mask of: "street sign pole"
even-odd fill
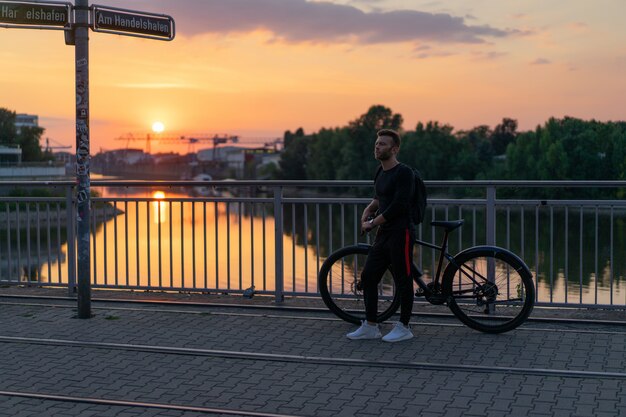
[[[89,0],[75,0],[75,18],[74,31],[75,53],[76,109],[76,165],[77,187],[77,291],[78,313],[78,318],[84,319],[92,317],[91,308],[91,275],[90,242],[90,207],[91,203],[90,192],[90,129],[89,82]]]
[[[100,32],[158,40],[171,41],[175,36],[175,26],[173,18],[167,15],[95,5],[89,7],[89,0],[75,0],[75,4],[57,1],[21,0],[8,1],[0,0],[0,27],[15,28],[65,30],[65,44],[75,46],[76,131],[76,180],[77,184],[76,197],[76,244],[77,262],[69,268],[76,267],[77,277],[77,285],[78,319],[92,318],[91,306],[90,213],[91,209],[90,186],[90,119],[89,96],[89,29]]]

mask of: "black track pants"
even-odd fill
[[[386,269],[390,264],[397,290],[400,294],[401,308],[400,321],[405,325],[409,323],[411,315],[413,300],[413,281],[410,273],[411,269],[414,240],[414,233],[409,229],[379,231],[369,253],[361,276],[367,321],[376,322],[378,302],[378,291],[377,287]]]

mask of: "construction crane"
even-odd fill
[[[267,140],[264,144],[264,148],[268,149],[273,148],[273,149],[276,153],[279,149],[279,145],[282,146],[283,144],[283,140],[280,138],[275,138],[275,139],[268,141]]]
[[[154,140],[159,140],[162,138],[155,139],[154,135],[149,134],[143,135],[136,135],[132,133],[129,133],[125,135],[114,139],[117,140],[122,140],[126,141],[126,149],[128,149],[131,141],[146,141],[145,149],[146,153],[151,154],[151,142]],[[167,137],[167,139],[177,139],[179,138]]]
[[[52,139],[48,138],[46,138],[46,143],[45,152],[50,152],[54,149],[69,149],[73,146],[69,145],[62,145],[58,142]],[[50,141],[54,142],[57,145],[53,146],[50,146]]]
[[[153,135],[149,134],[142,136],[137,136],[132,134],[129,134],[116,138],[116,140],[123,140],[127,142],[126,148],[128,148],[129,142],[141,140],[146,142],[146,153],[151,153],[151,142],[156,141],[160,144],[188,144],[188,153],[191,147],[199,143],[211,143],[213,146],[213,156],[216,157],[216,150],[218,146],[229,142],[236,143],[239,141],[239,137],[235,135],[223,134],[204,135],[200,137],[172,136]]]

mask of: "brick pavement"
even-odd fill
[[[20,300],[1,300],[0,336],[55,339],[257,353],[394,362],[416,366],[372,367],[365,363],[345,364],[236,358],[74,346],[0,342],[0,390],[111,399],[306,416],[486,416],[553,416],[604,416],[626,414],[626,327],[588,324],[528,324],[518,330],[500,335],[486,335],[447,320],[420,319],[413,327],[417,337],[407,342],[392,345],[377,341],[349,341],[344,335],[354,327],[325,315],[288,312],[267,312],[211,307],[170,307],[170,312],[154,306],[130,306],[94,303],[94,319],[75,320],[71,306],[16,305]],[[196,412],[74,403],[0,396],[0,416],[186,416],[207,415]],[[597,372],[588,376],[506,371],[507,367]],[[424,362],[456,367],[440,370],[418,366]],[[469,364],[480,368],[459,369]],[[601,372],[618,373],[612,378]]]

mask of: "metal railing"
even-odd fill
[[[370,199],[356,196],[370,194],[371,181],[107,181],[97,180],[90,185],[100,196],[92,198],[91,223],[91,281],[94,288],[106,288],[225,293],[241,293],[253,286],[256,293],[271,294],[280,302],[286,296],[315,296],[317,292],[317,271],[327,255],[340,247],[369,239],[360,235],[359,215]],[[450,239],[452,253],[479,244],[498,245],[516,252],[531,268],[537,288],[537,303],[541,305],[626,308],[626,267],[622,253],[626,248],[626,202],[621,200],[559,200],[498,198],[498,190],[595,187],[626,188],[626,181],[562,182],[496,181],[428,181],[430,194],[427,220],[464,218],[466,222]],[[71,294],[76,287],[75,182],[0,182],[0,285],[66,286]],[[427,278],[435,268],[436,254],[429,250],[416,251],[415,258]],[[426,220],[417,231],[421,239],[436,243],[442,236]],[[11,197],[10,190],[45,189],[49,197]],[[439,197],[436,191],[453,189],[473,196],[468,198]]]

